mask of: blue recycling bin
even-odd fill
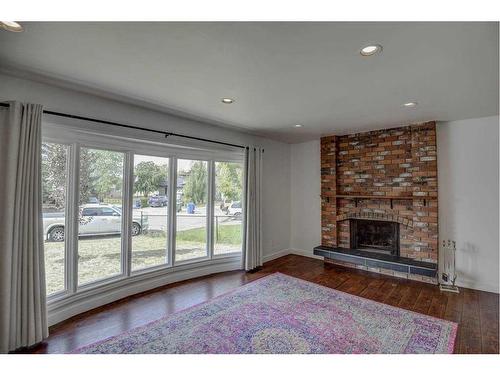
[[[187,204],[187,213],[190,214],[194,214],[195,210],[195,204],[191,202]]]
[[[141,200],[139,199],[134,199],[133,204],[133,208],[140,208],[142,207]]]

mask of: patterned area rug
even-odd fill
[[[74,353],[452,353],[458,324],[379,303],[278,273],[275,273],[196,306],[124,333],[79,349]]]

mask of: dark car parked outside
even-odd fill
[[[148,203],[150,207],[162,207],[167,206],[167,201],[168,203],[167,197],[164,195],[157,195],[149,198]]]

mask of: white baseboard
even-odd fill
[[[457,286],[460,287],[471,289],[478,290],[495,293],[499,293],[499,285],[487,284],[478,283],[470,280],[457,280]]]
[[[292,254],[302,256],[318,259],[322,260],[324,258],[313,254],[313,250],[293,249],[284,249],[265,256],[264,255],[263,261],[265,262],[269,261],[288,255]]]
[[[282,257],[290,254],[289,249],[282,249],[282,250],[266,255],[263,257],[263,261],[266,262]]]
[[[291,254],[308,257],[311,258],[323,260],[324,258],[324,257],[316,255],[313,254],[313,249],[308,250],[298,249],[289,249],[289,254]]]

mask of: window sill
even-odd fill
[[[237,253],[230,256],[221,257],[176,265],[175,267],[164,267],[160,269],[144,270],[138,273],[134,273],[127,277],[116,278],[100,283],[92,288],[83,288],[72,294],[60,294],[48,299],[48,314],[49,326],[56,324],[73,316],[126,297],[175,282],[216,273],[242,269],[242,253]]]

